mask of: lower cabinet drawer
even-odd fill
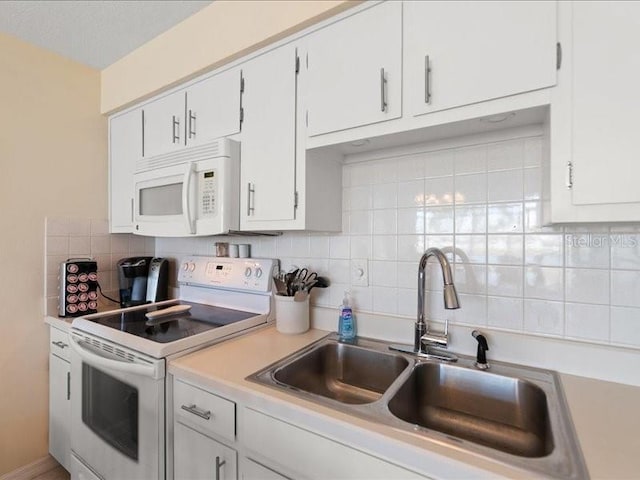
[[[50,331],[50,352],[63,359],[70,362],[70,348],[69,333],[58,329],[51,326]]]
[[[424,479],[425,477],[376,457],[249,408],[244,408],[244,426],[241,435],[248,450],[255,453],[266,466],[293,478],[326,479]]]
[[[234,402],[228,400],[181,381],[175,379],[174,388],[174,417],[176,421],[191,427],[200,432],[213,435],[233,442],[235,440],[236,406]]]
[[[194,430],[176,422],[174,430],[174,480],[202,480],[206,479],[219,480],[237,480],[237,455],[236,451]]]

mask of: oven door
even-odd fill
[[[72,393],[71,445],[73,453],[92,470],[105,479],[153,479],[164,478],[164,385],[165,367],[163,359],[154,359],[103,340],[73,331],[71,335],[72,356],[71,363],[73,384]]]

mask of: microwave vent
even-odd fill
[[[146,171],[180,164],[190,162],[195,162],[220,157],[231,157],[231,144],[232,140],[226,139],[217,139],[219,140],[198,146],[185,148],[174,152],[148,157],[139,158],[136,162],[136,166],[135,173],[140,173]]]

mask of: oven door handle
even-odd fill
[[[113,359],[105,356],[100,355],[89,350],[82,346],[83,341],[77,339],[74,335],[70,335],[70,343],[73,350],[83,359],[91,362],[96,365],[104,368],[126,373],[130,373],[152,378],[156,378],[156,370],[153,365],[146,365]]]

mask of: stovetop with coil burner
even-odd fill
[[[271,290],[272,272],[278,265],[278,261],[273,259],[230,258],[190,256],[184,259],[178,267],[178,282],[180,286],[180,298],[151,304],[76,318],[71,327],[76,331],[97,336],[156,358],[162,358],[210,344],[273,320]],[[191,307],[185,311],[148,318],[147,313],[174,308],[179,305]]]

